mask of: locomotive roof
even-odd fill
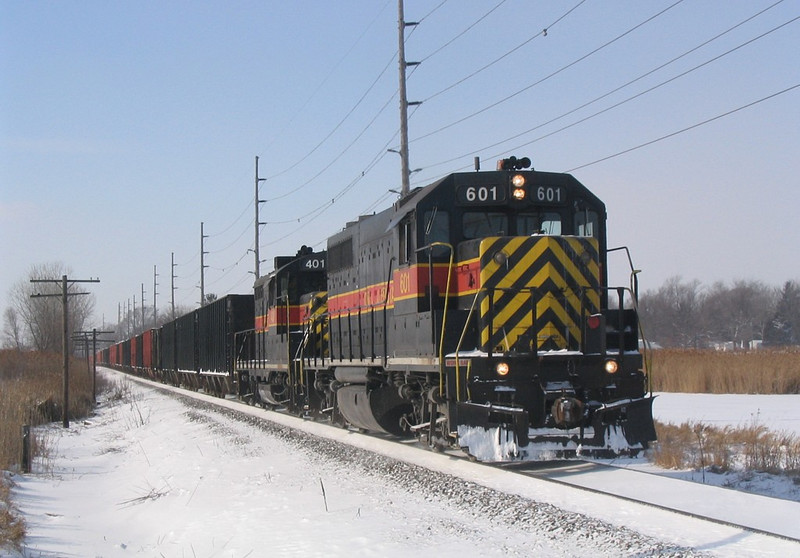
[[[349,230],[356,225],[373,229],[381,228],[382,230],[373,232],[384,233],[394,227],[409,214],[415,210],[428,196],[447,195],[450,200],[453,195],[452,191],[444,193],[439,189],[445,184],[452,189],[452,185],[467,182],[479,175],[482,180],[488,181],[495,177],[499,180],[504,180],[512,174],[520,173],[533,177],[534,183],[542,183],[548,185],[558,185],[566,188],[573,198],[584,200],[601,213],[605,214],[605,204],[587,188],[570,174],[525,170],[519,171],[501,170],[499,171],[481,171],[458,173],[452,173],[426,186],[417,188],[385,210],[372,215],[361,215],[357,221],[348,222],[343,230],[329,237],[329,244],[333,244],[348,237],[353,233]]]
[[[393,207],[388,210],[393,212],[387,230],[397,225],[404,217],[415,209],[422,200],[435,193],[443,183],[452,182],[456,185],[460,182],[473,178],[478,174],[484,179],[490,179],[492,175],[502,178],[521,172],[534,177],[534,183],[542,182],[551,185],[560,185],[566,187],[574,197],[586,200],[599,210],[605,213],[605,205],[601,200],[570,174],[563,173],[543,172],[530,170],[524,171],[504,171],[492,171],[460,173],[452,173],[427,186],[418,188],[409,193],[409,195],[395,203]],[[452,191],[447,193],[452,196]]]

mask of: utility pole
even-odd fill
[[[209,266],[204,265],[204,255],[209,252],[204,251],[204,239],[209,237],[203,234],[204,223],[201,222],[200,249],[200,295],[201,293],[200,307],[204,307],[205,303],[204,274],[204,270]]]
[[[175,269],[176,265],[174,262],[174,252],[171,252],[171,318],[174,322],[175,318],[175,291],[176,289],[174,281],[175,279]]]
[[[133,324],[133,329],[132,331],[133,335],[136,335],[137,326],[136,319],[136,295],[133,295],[133,310],[132,314]]]
[[[62,322],[62,341],[63,363],[63,407],[62,411],[63,427],[68,429],[69,425],[69,413],[68,409],[69,397],[69,357],[68,310],[68,296],[88,295],[88,292],[68,293],[68,283],[83,283],[87,282],[98,283],[100,279],[74,280],[68,280],[68,275],[63,275],[61,280]],[[58,279],[32,279],[31,283],[59,283]],[[56,294],[37,294],[31,295],[31,298],[48,297],[56,297],[60,295]]]
[[[267,200],[259,200],[259,183],[266,180],[265,178],[259,178],[258,166],[259,158],[257,155],[255,158],[255,242],[254,246],[255,264],[254,270],[256,279],[260,277],[260,254],[259,250],[260,238],[260,226],[267,224],[264,222],[259,222],[259,205]]]
[[[157,291],[157,285],[158,287],[157,278],[158,278],[157,269],[156,265],[154,265],[153,273],[154,277],[153,282],[153,328],[157,327],[157,306],[156,304],[158,292]]]
[[[422,104],[418,102],[408,102],[406,90],[406,67],[415,66],[420,62],[406,62],[404,46],[405,38],[405,28],[409,26],[416,26],[419,22],[406,22],[404,18],[404,9],[403,0],[398,0],[398,25],[399,45],[398,49],[399,69],[400,126],[400,149],[402,182],[401,187],[401,198],[407,196],[410,190],[409,150],[408,145],[408,106]]]
[[[144,283],[141,283],[141,296],[142,294],[141,302],[141,316],[142,320],[141,325],[143,332],[146,328],[145,313],[145,306],[146,308],[145,299],[145,294]]]
[[[96,345],[98,340],[97,337],[98,334],[110,334],[115,332],[113,331],[104,331],[94,328],[90,331],[84,331],[74,332],[77,334],[83,335],[87,345],[87,356],[88,354],[88,336],[92,335],[92,369],[90,372],[92,379],[92,388],[93,402],[96,403],[96,356],[97,352]],[[99,340],[103,341],[114,342],[110,340]]]

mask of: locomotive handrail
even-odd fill
[[[536,312],[537,300],[532,295],[542,289],[538,287],[524,287],[520,288],[504,287],[480,287],[476,292],[469,310],[464,327],[454,352],[455,360],[456,400],[460,401],[461,394],[460,381],[460,352],[476,306],[479,299],[488,296],[489,304],[488,343],[491,343],[493,322],[494,322],[493,309],[494,291],[517,293],[528,292],[531,296],[532,306],[532,324],[536,323]],[[580,287],[581,308],[585,308],[584,299],[585,293],[592,290],[609,292],[616,291],[618,300],[616,331],[618,338],[618,353],[617,357],[621,364],[625,357],[625,338],[624,293],[629,292],[636,305],[633,289],[627,287]],[[495,352],[493,347],[488,347],[487,356],[490,368]],[[539,354],[538,339],[534,339],[532,345],[533,355],[535,356]],[[575,291],[570,288],[563,288],[560,292]],[[585,350],[583,346],[585,338],[581,342],[581,350]],[[603,354],[608,354],[605,348]],[[552,292],[552,288],[545,291]],[[638,309],[634,308],[638,316]],[[581,320],[585,319],[582,313]],[[507,343],[505,348],[510,349]],[[443,359],[440,355],[440,364]]]
[[[630,269],[630,280],[631,284],[630,289],[632,293],[632,304],[638,318],[639,333],[642,340],[645,372],[647,378],[648,390],[652,396],[652,376],[651,372],[652,362],[652,348],[646,338],[639,311],[638,304],[638,274],[642,272],[634,266],[630,252],[627,246],[622,246],[606,250],[609,252],[624,250],[627,256]]]
[[[445,374],[443,353],[445,330],[450,290],[450,283],[454,257],[454,249],[452,244],[436,241],[417,249],[417,252],[424,250],[428,250],[429,266],[429,301],[431,316],[434,317],[433,290],[433,265],[431,255],[431,248],[438,246],[443,246],[448,248],[450,254],[448,266],[448,271],[446,283],[442,323],[438,350],[439,362],[440,386],[439,385],[440,394],[444,395],[444,378]],[[434,344],[435,342],[435,331],[434,333]],[[436,323],[432,320],[432,325]]]

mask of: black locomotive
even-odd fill
[[[540,458],[579,453],[634,453],[655,439],[650,396],[640,348],[635,289],[607,286],[606,210],[603,203],[571,175],[527,170],[528,160],[501,160],[496,171],[451,174],[427,187],[416,189],[383,212],[359,218],[328,239],[326,252],[302,248],[296,256],[275,258],[275,271],[255,281],[253,328],[230,336],[235,355],[224,372],[242,397],[264,405],[369,431],[402,436],[416,435],[433,448],[460,447],[483,460]],[[188,374],[204,375],[200,368]]]

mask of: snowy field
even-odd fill
[[[800,555],[800,545],[629,503],[545,483],[521,485],[511,473],[398,444],[331,429],[341,441],[352,436],[361,449],[308,434],[290,433],[286,425],[304,424],[317,429],[326,427],[283,416],[276,424],[208,408],[205,404],[178,399],[126,380],[132,393],[125,401],[102,402],[95,417],[64,430],[56,425],[47,428],[52,453],[31,476],[15,476],[14,496],[27,521],[29,533],[22,557],[154,556],[175,557],[356,556],[397,557],[429,552],[436,556],[777,556]],[[682,397],[666,393],[656,401],[656,417],[668,423],[724,417],[731,424],[751,424],[754,416],[765,424],[776,419],[781,429],[798,431],[800,397],[784,400],[716,399],[727,411],[716,414],[707,399],[682,402]],[[260,417],[277,415],[230,403]]]
[[[726,426],[743,427],[764,425],[771,430],[791,433],[800,437],[800,395],[719,395],[659,393],[654,403],[654,413],[656,420],[666,423],[679,424],[688,421],[722,427]]]

